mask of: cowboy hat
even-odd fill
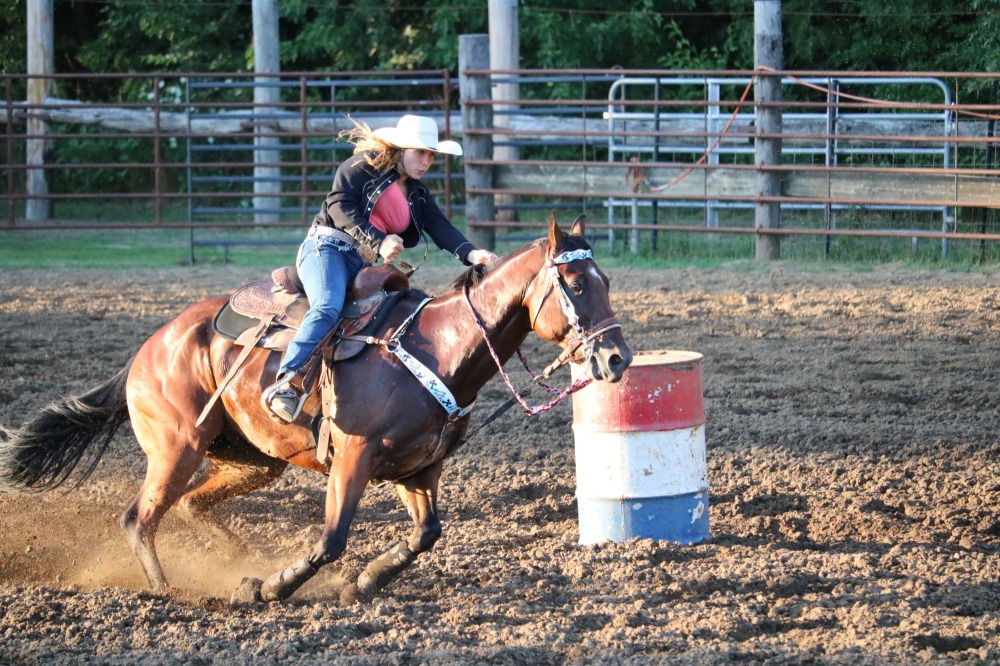
[[[436,123],[432,118],[407,114],[401,117],[395,127],[388,127],[375,130],[373,134],[377,137],[391,145],[400,148],[409,148],[422,149],[452,155],[462,155],[463,151],[459,143],[447,140],[438,142],[438,128]]]

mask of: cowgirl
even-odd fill
[[[343,133],[355,146],[354,155],[341,164],[334,177],[332,187],[298,251],[296,264],[310,307],[285,354],[275,383],[263,392],[261,403],[283,422],[290,423],[298,417],[305,399],[292,381],[314,349],[338,322],[348,288],[361,269],[374,263],[380,255],[386,262],[394,262],[403,249],[416,246],[425,232],[438,247],[450,253],[466,265],[485,263],[498,258],[491,251],[477,248],[444,216],[421,179],[433,163],[437,153],[462,155],[461,145],[453,141],[438,141],[438,127],[432,118],[404,114],[396,126],[373,131],[362,123]]]

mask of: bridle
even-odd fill
[[[519,348],[518,357],[535,382],[556,396],[551,402],[535,407],[529,407],[512,383],[492,345],[482,319],[472,304],[467,283],[463,286],[463,295],[491,355],[507,385],[527,414],[532,415],[547,411],[571,395],[589,384],[591,380],[582,376],[566,389],[555,389],[544,384],[540,379],[546,379],[558,368],[570,361],[585,364],[591,363],[594,355],[594,341],[608,331],[623,326],[616,317],[607,318],[589,329],[583,329],[575,307],[566,290],[558,268],[560,265],[579,260],[593,259],[591,249],[579,249],[561,253],[545,262],[544,273],[549,277],[547,289],[529,319],[533,326],[545,301],[555,285],[559,304],[572,330],[571,337],[558,357],[538,376],[533,374]],[[577,351],[583,351],[583,359],[577,357]]]
[[[571,361],[585,365],[592,362],[594,354],[593,342],[610,330],[623,327],[616,317],[608,318],[597,323],[589,329],[584,329],[580,323],[580,319],[565,287],[558,266],[579,260],[593,259],[591,249],[580,249],[561,253],[546,262],[545,271],[550,276],[549,287],[535,309],[534,314],[529,318],[533,327],[542,307],[552,290],[551,285],[556,285],[558,303],[572,329],[569,339],[559,356],[541,372],[542,379],[547,379],[555,370]]]
[[[522,364],[538,385],[555,396],[549,403],[535,407],[529,407],[513,384],[491,342],[483,321],[471,301],[468,280],[463,286],[463,295],[475,322],[498,369],[517,400],[529,416],[547,411],[590,383],[590,379],[580,376],[568,389],[556,389],[545,384],[541,379],[547,379],[554,370],[571,361],[590,364],[594,355],[593,342],[609,330],[623,327],[616,317],[611,317],[586,330],[580,324],[580,319],[563,283],[557,266],[579,260],[593,259],[590,249],[581,249],[561,253],[548,260],[539,275],[543,273],[549,277],[549,286],[530,319],[533,327],[542,306],[552,291],[551,284],[556,286],[560,306],[573,330],[568,342],[556,360],[545,369],[540,377],[532,372],[519,348],[517,352]],[[402,347],[401,338],[418,314],[433,298],[428,297],[423,300],[392,334],[388,339],[356,335],[339,335],[341,339],[358,340],[370,344],[383,346],[401,362],[431,394],[448,414],[448,424],[465,417],[471,410],[476,400],[461,408],[451,391],[435,373]],[[497,417],[507,407],[501,407],[487,422]],[[577,353],[582,349],[584,353],[583,358],[578,360]]]

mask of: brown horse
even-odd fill
[[[415,526],[410,536],[370,563],[355,583],[342,591],[343,602],[369,598],[436,542],[441,532],[436,501],[443,460],[469,428],[468,411],[449,411],[402,362],[397,347],[429,369],[449,391],[458,407],[470,406],[485,383],[499,371],[491,349],[502,363],[511,357],[530,331],[563,347],[561,357],[586,365],[585,373],[595,379],[618,382],[633,358],[609,303],[608,280],[593,261],[580,217],[566,235],[550,216],[548,237],[529,244],[484,270],[471,269],[452,285],[448,293],[426,301],[423,292],[405,292],[375,335],[406,329],[390,344],[372,345],[358,356],[334,364],[333,454],[328,464],[319,462],[308,416],[283,427],[269,418],[259,404],[262,390],[273,382],[281,354],[255,349],[199,427],[198,417],[241,349],[214,333],[212,321],[226,298],[209,299],[190,306],[146,341],[126,367],[108,382],[81,396],[52,403],[17,431],[7,432],[0,447],[0,487],[45,490],[65,483],[79,463],[84,462],[81,482],[93,469],[117,428],[128,419],[148,459],[146,477],[135,499],[121,517],[121,526],[153,589],[168,586],[153,541],[165,512],[176,503],[187,518],[227,541],[236,539],[210,511],[219,502],[262,487],[278,478],[289,463],[328,474],[324,531],[311,553],[251,588],[251,594],[265,600],[285,599],[345,550],[349,528],[366,485],[373,481],[392,481]],[[315,396],[305,411],[318,412]],[[193,477],[207,458],[208,463],[201,476]]]

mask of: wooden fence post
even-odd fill
[[[518,8],[518,0],[489,0],[488,5],[489,17],[490,59],[490,70],[515,70],[520,68],[520,50]],[[511,118],[509,114],[519,107],[515,104],[505,103],[511,100],[518,100],[520,96],[520,84],[515,82],[493,83],[492,92],[495,127],[505,129],[511,127]],[[518,196],[504,194],[495,196],[495,204],[500,210],[495,211],[498,221],[516,222],[520,218],[517,210]],[[495,145],[499,142],[510,143],[514,137],[501,135],[494,142],[493,156],[496,161],[518,160],[519,150],[516,145]]]
[[[54,70],[53,0],[29,0],[27,4],[27,33],[28,37],[27,60],[28,75],[37,74],[40,78],[29,78],[27,85],[27,101],[31,108],[26,126],[26,133],[33,138],[26,139],[26,185],[27,195],[25,215],[27,220],[44,221],[50,219],[51,209],[47,176],[43,167],[48,123],[41,119],[41,108],[52,87],[51,75]]]
[[[254,59],[255,80],[254,95],[254,169],[253,196],[254,219],[255,223],[272,223],[281,221],[281,214],[277,210],[281,205],[281,166],[264,166],[264,164],[275,164],[281,161],[281,139],[277,135],[279,125],[277,121],[267,117],[280,111],[281,92],[279,76],[268,76],[281,72],[279,46],[277,0],[252,0],[252,15]]]
[[[783,54],[781,23],[781,0],[754,0],[755,42],[755,67],[756,71],[755,96],[757,103],[755,107],[755,162],[758,168],[781,165],[781,139],[761,135],[779,135],[782,131],[782,110],[780,106],[762,107],[761,103],[780,103],[781,97],[781,76],[767,75],[761,69],[761,65],[778,71],[782,68]],[[755,229],[781,228],[781,208],[779,203],[762,201],[757,201],[755,205]],[[758,197],[773,197],[781,195],[781,173],[776,171],[758,170],[757,175]],[[756,238],[756,260],[780,260],[780,236],[759,234]]]
[[[491,189],[493,181],[493,165],[478,166],[468,164],[473,160],[492,160],[493,156],[493,110],[490,104],[469,104],[473,101],[491,100],[491,83],[489,77],[480,75],[468,76],[468,70],[489,70],[489,34],[472,34],[459,36],[459,84],[464,137],[463,141],[466,196],[465,216],[468,227],[468,238],[478,247],[493,250],[495,246],[495,227],[473,227],[476,222],[494,223],[496,214],[493,195],[472,194],[467,191],[474,188]],[[476,130],[488,130],[482,134]]]

